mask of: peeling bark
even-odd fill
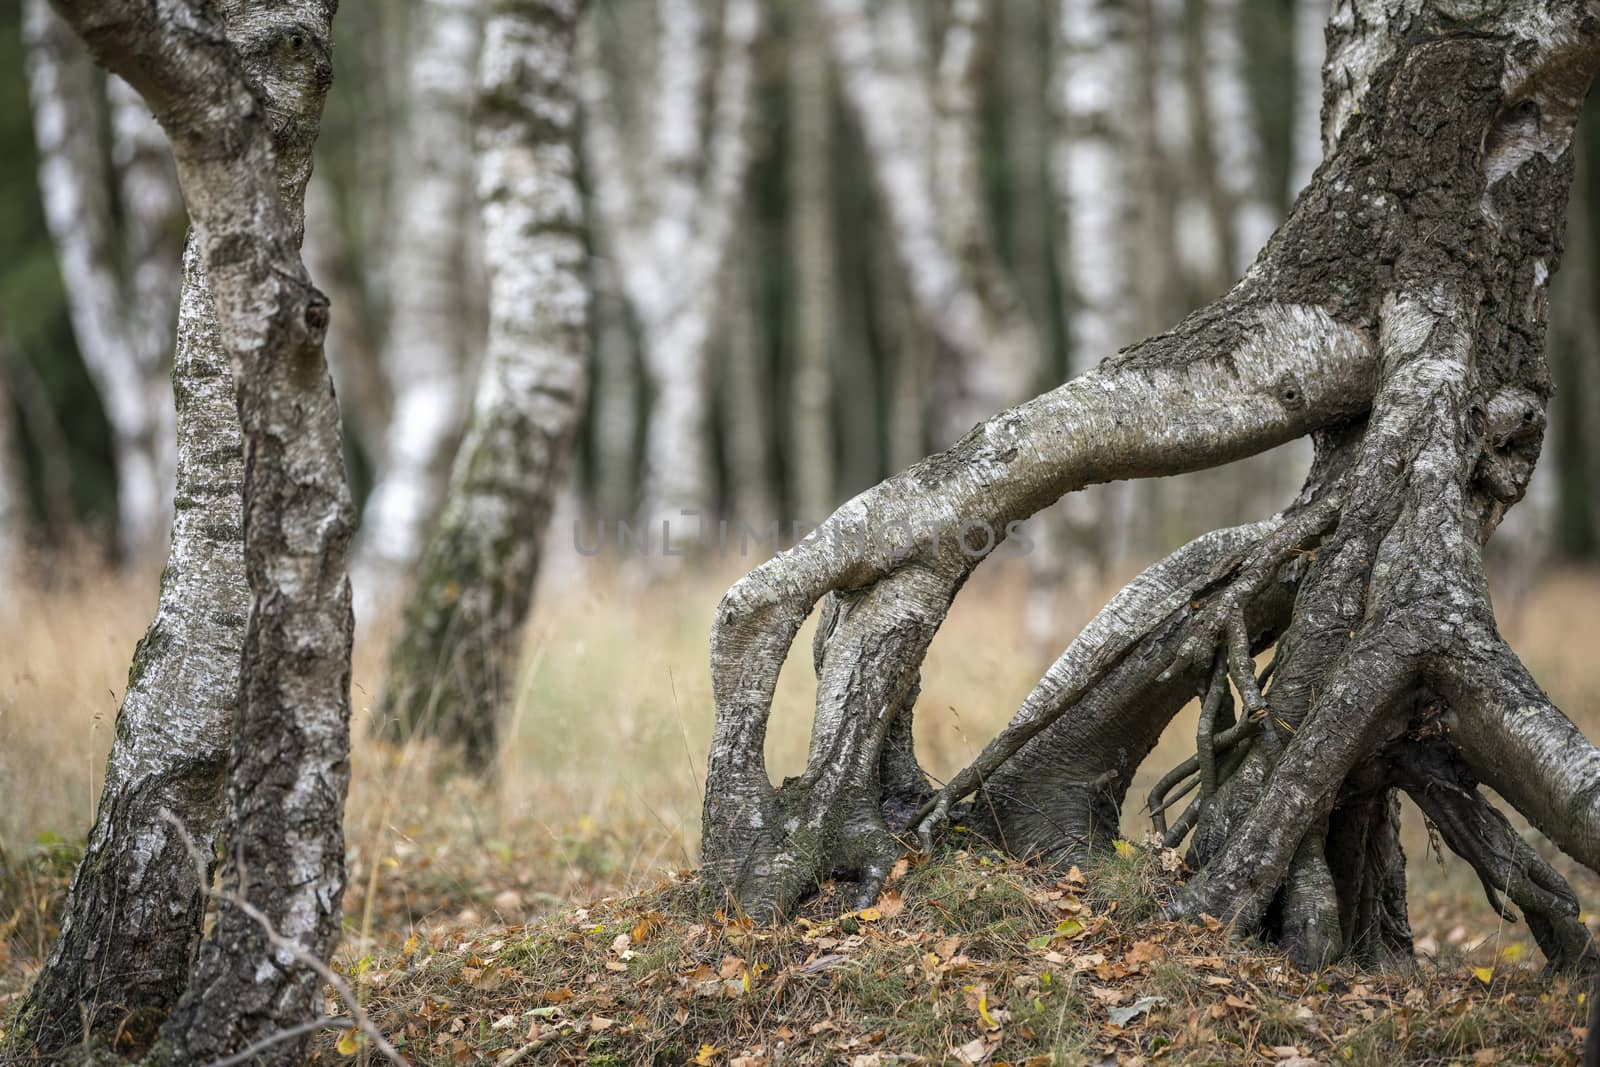
[[[514,692],[522,627],[530,609],[547,529],[568,464],[588,384],[588,287],[583,205],[573,133],[576,107],[571,87],[572,43],[580,5],[576,0],[496,0],[486,25],[480,80],[478,161],[491,313],[488,347],[472,416],[393,647],[380,714],[382,728],[401,737],[432,734],[463,745],[473,766],[487,766],[496,754],[497,714]]]

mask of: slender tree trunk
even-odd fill
[[[615,271],[603,252],[590,268],[593,291],[592,320],[595,380],[589,428],[594,459],[594,481],[600,521],[608,523],[631,517],[637,511],[639,434],[641,418],[641,372],[626,299],[620,291]]]
[[[1226,216],[1218,224],[1223,233],[1227,267],[1232,277],[1237,277],[1256,258],[1275,228],[1279,216],[1267,192],[1263,171],[1261,138],[1245,72],[1244,7],[1242,0],[1205,0],[1203,32],[1205,81],[1202,98],[1205,118],[1202,128],[1207,131]]]
[[[110,427],[116,468],[120,548],[135,559],[154,553],[168,523],[173,449],[166,362],[171,349],[177,292],[177,243],[182,224],[181,205],[171,187],[170,165],[161,149],[149,143],[147,116],[114,85],[109,103],[106,81],[45,0],[25,0],[23,25],[45,216],[56,250],[78,350],[99,394]],[[115,134],[113,153],[108,153],[100,132],[108,123]],[[122,192],[106,164],[114,153]]]
[[[1055,83],[1061,130],[1052,162],[1054,190],[1060,205],[1058,255],[1066,301],[1066,377],[1086,371],[1103,353],[1115,351],[1133,338],[1141,310],[1134,275],[1138,213],[1135,167],[1137,140],[1129,99],[1137,94],[1136,26],[1129,6],[1119,0],[1062,0],[1057,9]],[[1061,626],[1061,605],[1070,592],[1082,596],[1106,572],[1125,543],[1130,486],[1112,484],[1069,496],[1035,523],[1037,546],[1029,558],[1031,579],[1025,615],[1030,639],[1042,647],[1054,642]]]
[[[1594,269],[1593,226],[1594,199],[1585,179],[1592,179],[1592,170],[1580,160],[1572,207],[1574,225],[1570,226],[1564,259],[1566,268],[1556,278],[1552,292],[1551,359],[1560,387],[1555,396],[1551,418],[1554,447],[1552,475],[1555,479],[1555,539],[1557,551],[1571,560],[1591,560],[1600,554],[1600,518],[1596,512],[1596,494],[1600,487],[1600,471],[1596,471],[1596,428],[1600,413],[1600,319],[1596,316],[1593,298]]]
[[[472,99],[481,33],[479,0],[426,0],[414,10],[406,135],[397,168],[401,174],[396,216],[402,221],[394,243],[391,273],[392,305],[383,362],[394,404],[379,461],[379,475],[364,510],[355,579],[361,610],[373,610],[395,594],[421,555],[429,524],[440,504],[461,426],[467,364],[467,232],[471,215]]]
[[[393,418],[393,399],[376,344],[369,327],[372,322],[364,288],[360,285],[361,267],[341,227],[338,202],[327,178],[315,174],[307,188],[305,256],[308,268],[341,313],[332,320],[326,347],[344,422],[350,436],[369,462],[381,454],[383,437]]]
[[[587,141],[599,213],[616,256],[618,276],[638,324],[643,366],[651,394],[645,433],[641,518],[649,538],[677,542],[698,524],[692,516],[708,512],[712,503],[708,361],[712,330],[719,308],[718,278],[727,259],[743,194],[749,148],[753,77],[751,52],[760,21],[756,0],[728,0],[722,7],[709,119],[701,121],[702,95],[708,76],[708,27],[702,0],[660,0],[655,80],[650,88],[650,127],[631,138],[618,106],[619,93],[593,48],[583,64]]]
[[[353,621],[344,563],[354,518],[343,471],[337,410],[321,349],[329,315],[327,300],[311,285],[299,259],[304,193],[324,97],[332,79],[331,2],[197,4],[189,0],[96,2],[61,0],[61,11],[101,62],[141,92],[170,139],[202,258],[221,340],[229,355],[243,435],[245,565],[253,600],[244,632],[238,709],[229,761],[222,906],[198,957],[187,992],[162,1033],[172,1062],[209,1062],[309,1018],[319,1009],[320,976],[301,957],[329,958],[340,933],[344,867],[342,816],[348,777],[349,670]],[[133,844],[139,862],[157,855],[164,870],[184,865],[170,854],[193,841],[201,865],[204,845],[176,811],[178,823]],[[301,1063],[304,1041],[283,1041],[258,1055],[258,1063]],[[171,897],[145,904],[169,908]]]
[[[1295,75],[1288,196],[1291,201],[1310,183],[1313,173],[1324,157],[1321,119],[1325,28],[1329,14],[1329,0],[1296,0],[1294,8],[1294,28],[1293,51]]]
[[[473,411],[438,521],[431,532],[391,655],[380,718],[390,732],[435,734],[464,746],[470,763],[486,767],[495,756],[498,712],[514,693],[523,624],[530,609],[547,527],[569,465],[572,444],[588,386],[588,284],[583,209],[573,132],[572,45],[579,6],[569,0],[496,0],[485,28],[479,100],[478,171],[491,299],[488,349]]]
[[[1191,776],[1200,794],[1164,833],[1172,848],[1189,841],[1198,872],[1178,893],[1171,916],[1211,915],[1278,939],[1304,965],[1407,947],[1392,791],[1406,790],[1481,878],[1496,908],[1514,904],[1555,968],[1600,968],[1571,889],[1477,789],[1488,785],[1576,861],[1600,871],[1600,752],[1544,695],[1497,631],[1482,568],[1481,546],[1525,491],[1539,454],[1551,381],[1544,353],[1547,285],[1560,255],[1576,118],[1600,61],[1600,20],[1579,5],[1481,10],[1465,34],[1434,0],[1345,0],[1329,22],[1327,162],[1238,285],[1167,332],[1120,351],[1060,388],[994,417],[952,446],[849,501],[806,543],[758,567],[728,591],[714,618],[711,660],[717,721],[708,763],[702,850],[707,886],[760,918],[788,911],[825,877],[856,877],[862,899],[873,897],[911,830],[926,849],[961,799],[985,790],[967,816],[1006,848],[1059,861],[1085,856],[1108,840],[1133,770],[1185,699],[1204,697],[1194,757],[1162,779],[1151,808]],[[1275,518],[1204,535],[1140,575],[1084,629],[980,756],[908,817],[904,798],[929,791],[903,741],[928,645],[973,569],[1025,517],[1083,485],[1218,466],[1310,434],[1317,454],[1300,495]],[[776,679],[799,627],[820,601],[816,712],[807,770],[774,789],[761,752]],[[1252,657],[1275,645],[1270,687]]]
[[[725,324],[719,351],[722,363],[718,377],[718,399],[720,407],[728,508],[735,520],[763,527],[778,516],[772,490],[772,449],[768,432],[771,424],[769,358],[761,326],[761,262],[758,242],[752,235],[754,224],[747,214],[722,283],[729,293],[723,312]]]
[[[1022,395],[1040,363],[1038,339],[996,253],[984,209],[976,140],[977,77],[989,7],[980,0],[960,0],[952,5],[937,61],[926,55],[910,4],[894,0],[869,10],[863,0],[829,0],[832,44],[845,90],[861,129],[909,292],[920,316],[930,325],[955,366],[940,378],[939,435],[946,442],[967,431],[974,422]]]
[[[831,511],[835,501],[832,361],[835,345],[837,266],[833,226],[831,171],[833,163],[833,83],[826,45],[826,27],[811,5],[791,5],[792,24],[789,32],[790,168],[790,222],[796,284],[794,367],[788,390],[791,401],[788,460],[792,511],[806,521],[816,522]]]
[[[213,856],[224,815],[224,786],[234,718],[238,711],[239,667],[250,600],[244,560],[243,500],[244,460],[233,379],[217,326],[200,247],[192,240],[184,256],[184,282],[173,377],[178,423],[177,503],[171,545],[156,615],[135,653],[94,825],[69,892],[56,943],[18,1018],[17,1041],[50,1056],[89,1037],[108,1040],[119,1033],[132,1049],[146,1048],[180,997],[200,940],[208,890],[181,837],[162,819],[164,810],[180,818],[205,856]]]

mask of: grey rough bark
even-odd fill
[[[1189,696],[1205,697],[1195,754],[1161,788],[1195,776],[1200,794],[1166,831],[1199,870],[1171,904],[1172,915],[1212,914],[1276,938],[1304,965],[1408,951],[1393,791],[1425,793],[1499,909],[1514,901],[1554,967],[1590,969],[1599,963],[1566,883],[1508,832],[1476,787],[1487,784],[1576,861],[1600,871],[1600,752],[1545,696],[1497,632],[1482,570],[1482,545],[1525,490],[1539,453],[1551,380],[1544,352],[1547,286],[1559,259],[1573,161],[1572,130],[1600,59],[1600,8],[1575,2],[1478,4],[1464,29],[1432,0],[1342,0],[1330,21],[1325,165],[1240,283],[1169,331],[1119,352],[1054,391],[992,417],[955,444],[849,501],[810,540],[758,567],[728,591],[712,624],[712,670],[717,719],[708,766],[702,850],[707,886],[760,918],[788,911],[826,876],[854,878],[867,899],[904,847],[892,831],[914,830],[927,848],[965,796],[984,790],[969,819],[1007,849],[1053,861],[1081,860],[1110,838],[1132,771]],[[1316,452],[1302,492],[1275,518],[1202,536],[1137,578],[1082,631],[977,760],[934,794],[903,748],[921,661],[952,600],[974,568],[1016,523],[1084,484],[1214,467],[1309,434]],[[800,625],[819,601],[816,720],[807,770],[773,789],[761,746],[778,670]],[[1252,655],[1276,646],[1270,686],[1257,676]]]
[[[175,440],[167,374],[173,339],[184,215],[173,174],[171,158],[142,101],[119,78],[105,78],[46,0],[26,0],[22,8],[26,61],[45,217],[57,254],[74,334],[82,360],[99,394],[111,432],[117,483],[119,547],[135,560],[153,554],[166,530],[173,477]],[[112,142],[107,146],[101,129],[109,128]]]
[[[467,284],[472,206],[472,111],[476,68],[480,50],[482,0],[424,0],[413,12],[405,134],[396,160],[398,228],[390,256],[391,313],[382,358],[393,407],[379,455],[377,480],[364,508],[355,582],[363,613],[375,608],[395,593],[421,555],[430,524],[440,506],[462,424],[470,346]]]
[[[228,757],[223,890],[257,909],[278,933],[326,960],[339,937],[344,874],[342,816],[348,777],[349,664],[353,622],[344,559],[354,517],[344,477],[337,410],[321,348],[329,317],[327,299],[312,286],[299,259],[304,192],[323,101],[332,78],[330,2],[200,4],[186,0],[61,1],[58,8],[102,64],[125,78],[146,99],[172,145],[221,341],[229,357],[243,442],[244,564],[252,596],[240,658],[238,707]],[[236,905],[224,902],[196,960],[187,991],[162,1031],[163,1055],[176,1062],[208,1062],[315,1014],[321,979],[292,956],[271,946],[261,926]],[[182,867],[168,852],[186,853],[185,835],[169,825],[133,845],[132,856]],[[286,1041],[261,1054],[260,1062],[299,1063],[304,1042]]]
[[[580,7],[578,0],[494,0],[486,24],[479,86],[477,162],[490,295],[488,347],[472,413],[438,520],[431,531],[391,654],[379,721],[396,735],[433,734],[464,745],[469,761],[481,767],[493,760],[498,712],[514,693],[522,629],[533,597],[547,527],[566,473],[588,385],[589,288],[572,85],[573,38]]]

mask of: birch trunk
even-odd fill
[[[250,599],[244,559],[243,502],[244,458],[232,375],[220,336],[199,245],[192,240],[186,252],[173,380],[178,426],[177,507],[156,616],[135,652],[94,824],[68,895],[57,940],[19,1015],[15,1041],[50,1056],[89,1038],[107,1041],[119,1032],[134,1050],[147,1047],[183,992],[202,932],[210,877],[203,883],[184,842],[161,817],[166,810],[180,818],[204,855],[213,856],[224,815],[224,790],[230,738],[238,708],[239,666]]]
[[[573,134],[572,49],[578,0],[495,0],[485,27],[478,107],[478,183],[490,285],[490,327],[486,357],[468,428],[391,652],[380,716],[397,735],[432,734],[462,745],[472,765],[487,766],[495,756],[498,712],[514,696],[522,629],[531,605],[547,527],[569,466],[572,445],[588,385],[589,294],[583,206]]]
[[[751,54],[760,21],[756,0],[726,0],[721,9],[715,74],[708,62],[708,26],[702,0],[660,0],[655,78],[648,90],[649,130],[630,129],[620,105],[623,93],[603,67],[593,45],[582,66],[587,139],[599,215],[615,254],[618,277],[638,325],[643,367],[652,395],[645,428],[641,517],[648,536],[665,552],[667,540],[678,544],[712,506],[708,361],[713,326],[719,311],[718,279],[728,258],[746,178],[753,76]],[[701,121],[702,99],[710,84],[710,117]]]
[[[910,4],[893,0],[869,10],[864,0],[829,0],[832,45],[845,91],[861,129],[902,270],[919,315],[929,323],[954,365],[940,380],[945,390],[939,401],[941,441],[952,440],[979,419],[1024,394],[1040,362],[1040,344],[996,252],[984,212],[976,143],[976,81],[990,6],[978,0],[960,0],[951,6],[938,59],[926,56]]]
[[[150,104],[172,144],[222,343],[228,353],[244,441],[244,561],[253,601],[244,630],[238,708],[230,753],[222,894],[217,921],[202,945],[187,992],[162,1032],[172,1062],[210,1062],[311,1017],[319,1008],[320,978],[301,956],[328,958],[339,936],[344,875],[342,817],[348,777],[349,670],[353,622],[343,560],[354,520],[342,464],[338,414],[321,349],[330,311],[299,261],[304,191],[325,94],[331,82],[331,2],[198,4],[188,0],[112,3],[62,0],[61,11],[103,64],[128,80]],[[161,867],[176,870],[196,828],[167,826],[133,845],[134,866],[159,856]],[[260,1063],[298,1063],[304,1042],[284,1041],[257,1055]],[[174,904],[166,897],[142,903],[161,909]]]
[[[27,538],[28,504],[16,456],[17,437],[13,417],[13,402],[5,375],[9,361],[4,340],[0,340],[0,577],[8,577],[20,568]]]
[[[1600,752],[1545,696],[1497,632],[1482,569],[1482,545],[1525,491],[1539,454],[1551,381],[1544,353],[1547,286],[1561,249],[1575,123],[1600,59],[1600,17],[1584,6],[1477,8],[1472,34],[1460,33],[1435,0],[1345,0],[1330,20],[1328,161],[1238,285],[1167,332],[1120,351],[1056,390],[993,417],[954,445],[849,501],[809,540],[748,573],[718,606],[711,638],[716,725],[708,763],[702,850],[707,887],[760,918],[788,911],[824,878],[856,877],[861,899],[873,898],[911,831],[927,849],[965,796],[985,792],[964,817],[1002,847],[1055,862],[1077,862],[1109,843],[1132,772],[1186,699],[1204,697],[1195,757],[1163,778],[1151,806],[1194,776],[1200,796],[1163,834],[1198,870],[1168,909],[1174,917],[1208,914],[1275,939],[1310,968],[1346,953],[1365,958],[1409,950],[1392,795],[1400,788],[1420,803],[1491,893],[1516,905],[1555,968],[1600,967],[1571,890],[1478,791],[1487,784],[1579,863],[1600,871]],[[976,761],[934,794],[905,742],[922,660],[956,593],[1017,522],[1083,485],[1214,467],[1309,434],[1317,453],[1300,495],[1275,518],[1204,535],[1135,579],[1084,629]],[[807,770],[774,789],[761,752],[777,674],[801,625],[819,601],[816,715]],[[1253,656],[1275,645],[1271,686],[1263,693]]]
[[[393,406],[379,461],[379,475],[365,506],[355,580],[361,610],[374,610],[396,593],[420,557],[429,525],[439,506],[461,427],[467,364],[467,234],[471,212],[472,102],[481,35],[479,0],[425,0],[413,14],[407,129],[398,169],[397,216],[403,222],[393,244],[391,274],[392,305],[383,362]]]
[[[118,540],[124,555],[137,560],[154,553],[169,520],[175,444],[166,370],[176,315],[179,237],[183,216],[164,146],[151,141],[149,114],[114,77],[108,84],[46,0],[25,0],[23,24],[45,220],[55,246],[78,350],[99,394],[111,432],[117,474]],[[108,124],[114,136],[108,153],[100,132]],[[115,176],[107,167],[108,157],[118,165]]]
[[[819,520],[834,508],[834,435],[832,413],[832,356],[835,346],[837,268],[831,193],[833,82],[826,48],[825,25],[809,4],[790,7],[795,22],[789,35],[791,232],[796,289],[794,368],[788,390],[791,400],[788,461],[792,511],[810,523]]]

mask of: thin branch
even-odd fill
[[[233,905],[259,925],[274,948],[285,952],[313,970],[332,987],[351,1012],[351,1017],[356,1026],[371,1039],[380,1053],[396,1067],[410,1067],[409,1063],[387,1039],[371,1020],[348,983],[325,963],[296,942],[278,933],[266,915],[240,895],[217,887],[211,887],[206,892],[216,900]],[[178,832],[201,876],[201,884],[207,884],[205,858],[184,823],[166,808],[160,810],[161,818]],[[267,1040],[266,1045],[287,1039],[285,1031]]]

